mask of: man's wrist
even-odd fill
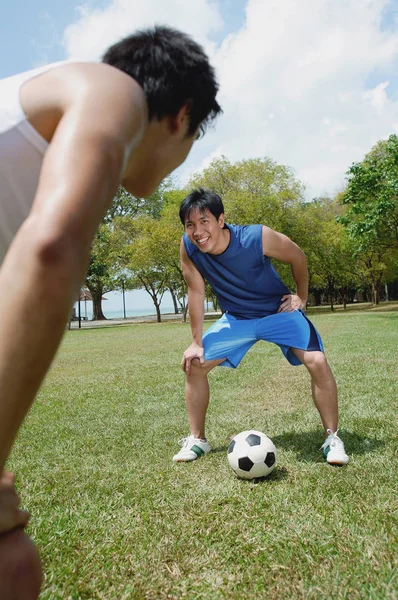
[[[300,293],[296,291],[296,295],[299,297],[302,302],[306,304],[308,300],[308,293],[307,295],[301,294]]]

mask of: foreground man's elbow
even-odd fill
[[[30,256],[37,264],[40,269],[49,270],[58,269],[62,271],[65,269],[73,269],[85,253],[85,243],[79,237],[71,231],[65,230],[44,220],[40,221],[38,217],[31,217],[25,222],[22,229],[21,234],[24,238],[24,245]]]

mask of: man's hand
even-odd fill
[[[14,481],[14,477],[11,473],[3,472],[0,477],[0,534],[10,531],[18,527],[25,527],[29,519],[29,512],[19,509],[20,501],[15,488]]]
[[[204,362],[204,352],[203,347],[196,343],[192,343],[184,353],[181,363],[181,367],[184,372],[188,375],[190,374],[191,362],[194,359],[198,358],[201,364],[205,363]]]
[[[290,294],[282,296],[280,306],[277,312],[293,312],[296,310],[305,310],[306,305],[306,301],[303,300],[298,296],[294,294]]]

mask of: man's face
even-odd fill
[[[191,242],[195,244],[199,248],[201,252],[216,254],[220,250],[224,240],[223,239],[222,231],[224,226],[224,216],[222,213],[218,219],[207,209],[203,212],[196,209],[191,211],[185,221],[185,230]]]
[[[188,134],[189,122],[187,121],[184,125],[180,133],[176,138],[170,149],[169,156],[169,163],[167,167],[169,172],[168,174],[176,169],[185,161],[191,150],[194,143],[199,138],[199,128],[192,134]]]
[[[184,162],[198,136],[199,128],[194,134],[188,135],[189,123],[187,119],[171,134],[166,117],[162,121],[153,121],[148,125],[146,136],[141,144],[130,157],[129,164],[123,176],[122,183],[127,190],[132,194],[139,197],[147,197],[157,188],[164,179]]]

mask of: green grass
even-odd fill
[[[304,368],[291,368],[275,345],[257,343],[237,370],[217,369],[210,374],[212,400],[208,415],[208,436],[215,451],[195,463],[175,465],[170,460],[178,448],[176,441],[188,432],[184,402],[184,377],[179,367],[181,355],[190,340],[189,325],[179,323],[138,325],[68,332],[52,370],[21,431],[7,468],[15,470],[24,505],[33,513],[29,530],[39,547],[46,571],[41,599],[120,599],[246,599],[383,599],[398,598],[397,487],[397,362],[398,312],[344,313],[314,315],[313,320],[323,336],[329,360],[339,385],[341,433],[352,461],[346,468],[332,468],[324,462],[318,449],[323,441],[320,421],[311,400],[308,376]],[[231,436],[248,427],[266,431],[279,450],[277,469],[263,482],[238,481],[227,464],[226,451]]]

